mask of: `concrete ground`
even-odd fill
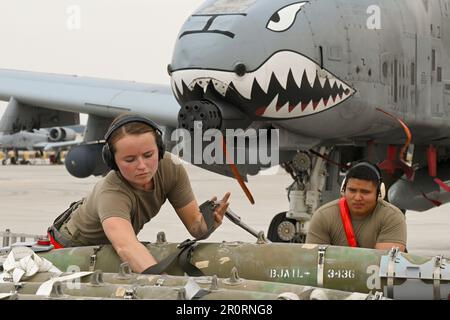
[[[67,208],[70,203],[87,195],[99,178],[78,179],[70,176],[63,165],[0,166],[0,230],[9,229],[14,232],[45,234],[47,228],[57,216]],[[215,195],[220,198],[228,191],[232,193],[230,208],[241,217],[244,222],[258,230],[266,231],[274,215],[289,208],[285,189],[293,182],[288,174],[250,176],[248,185],[256,201],[256,205],[251,205],[236,181],[190,165],[186,165],[197,200],[199,204]],[[443,254],[450,258],[450,204],[423,213],[407,212],[408,236],[408,248],[410,253],[425,255]],[[141,241],[155,241],[158,231],[165,231],[168,242],[179,242],[191,237],[168,202],[166,203],[156,218],[145,226],[138,236]],[[240,241],[253,242],[256,238],[224,218],[224,223],[207,241],[217,242],[226,241]]]

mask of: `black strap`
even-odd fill
[[[177,252],[175,253],[170,255],[156,264],[151,266],[140,273],[145,274],[160,274],[164,272],[175,260],[179,254],[181,252]]]
[[[180,252],[178,260],[179,264],[184,272],[190,276],[196,276],[194,277],[204,276],[203,272],[195,266],[190,263],[192,254],[194,249],[194,245],[190,245],[184,249]]]
[[[68,209],[67,209],[55,219],[52,225],[47,230],[54,239],[54,240],[60,244],[64,247],[73,247],[74,245],[72,242],[63,237],[59,231],[61,227],[65,222],[69,221],[72,213],[84,202],[84,198],[80,200],[72,203],[71,204]]]
[[[190,259],[193,251],[195,247],[196,241],[188,239],[178,245],[177,247],[179,250],[170,255],[156,264],[144,270],[141,274],[161,274],[172,265],[174,261],[178,258],[178,262],[183,271],[190,276],[204,276],[203,272],[195,266],[190,263]]]
[[[80,205],[84,202],[84,198],[80,200],[72,203],[71,204],[68,209],[67,209],[60,215],[54,220],[53,225],[57,229],[59,230],[63,223],[69,220],[73,211],[75,211],[78,207]]]

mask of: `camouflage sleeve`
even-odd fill
[[[402,244],[406,246],[407,240],[407,229],[405,217],[400,211],[392,208],[389,208],[385,214],[384,217],[380,232],[377,238],[377,243],[398,243]]]
[[[331,239],[329,231],[327,226],[327,222],[324,214],[320,211],[316,211],[313,216],[310,222],[309,229],[307,234],[306,243],[315,244],[331,244]]]
[[[169,201],[176,210],[185,206],[193,200],[195,199],[189,179],[185,168],[180,164],[176,164],[175,167],[174,183],[173,184],[167,195]]]

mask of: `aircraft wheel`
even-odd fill
[[[299,238],[299,237],[296,233],[296,220],[286,218],[286,212],[281,212],[274,217],[271,222],[269,226],[268,233],[268,239],[273,242],[280,242],[289,243],[293,242],[298,243],[303,243],[304,239]]]

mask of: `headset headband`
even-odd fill
[[[162,131],[156,123],[151,120],[146,118],[142,116],[132,115],[128,116],[126,116],[121,119],[116,123],[109,128],[105,135],[105,140],[108,141],[108,140],[112,134],[114,132],[121,127],[129,123],[136,122],[138,122],[146,124],[153,128],[158,133],[162,136]]]
[[[348,181],[348,177],[351,171],[357,167],[365,167],[369,168],[374,172],[376,173],[377,179],[377,192],[378,196],[383,200],[386,194],[384,183],[383,184],[381,173],[378,168],[374,165],[366,161],[367,162],[361,162],[352,167],[347,173],[345,178],[342,183],[341,188],[341,193],[345,192]]]
[[[106,143],[104,145],[102,149],[102,156],[103,160],[111,169],[115,170],[119,170],[114,158],[114,154],[112,146],[110,146],[110,142],[109,140],[112,134],[117,130],[123,126],[129,123],[139,122],[147,125],[151,127],[155,132],[155,138],[156,144],[158,148],[158,156],[159,160],[163,159],[165,151],[164,145],[162,139],[162,132],[156,123],[149,119],[145,117],[136,115],[126,115],[116,122],[117,123],[112,124],[106,133],[105,136]]]
[[[378,181],[378,183],[379,185],[382,179],[379,170],[373,165],[367,162],[361,162],[352,167],[349,171],[349,173],[354,169],[358,167],[365,167],[370,168],[374,173],[375,171]]]

